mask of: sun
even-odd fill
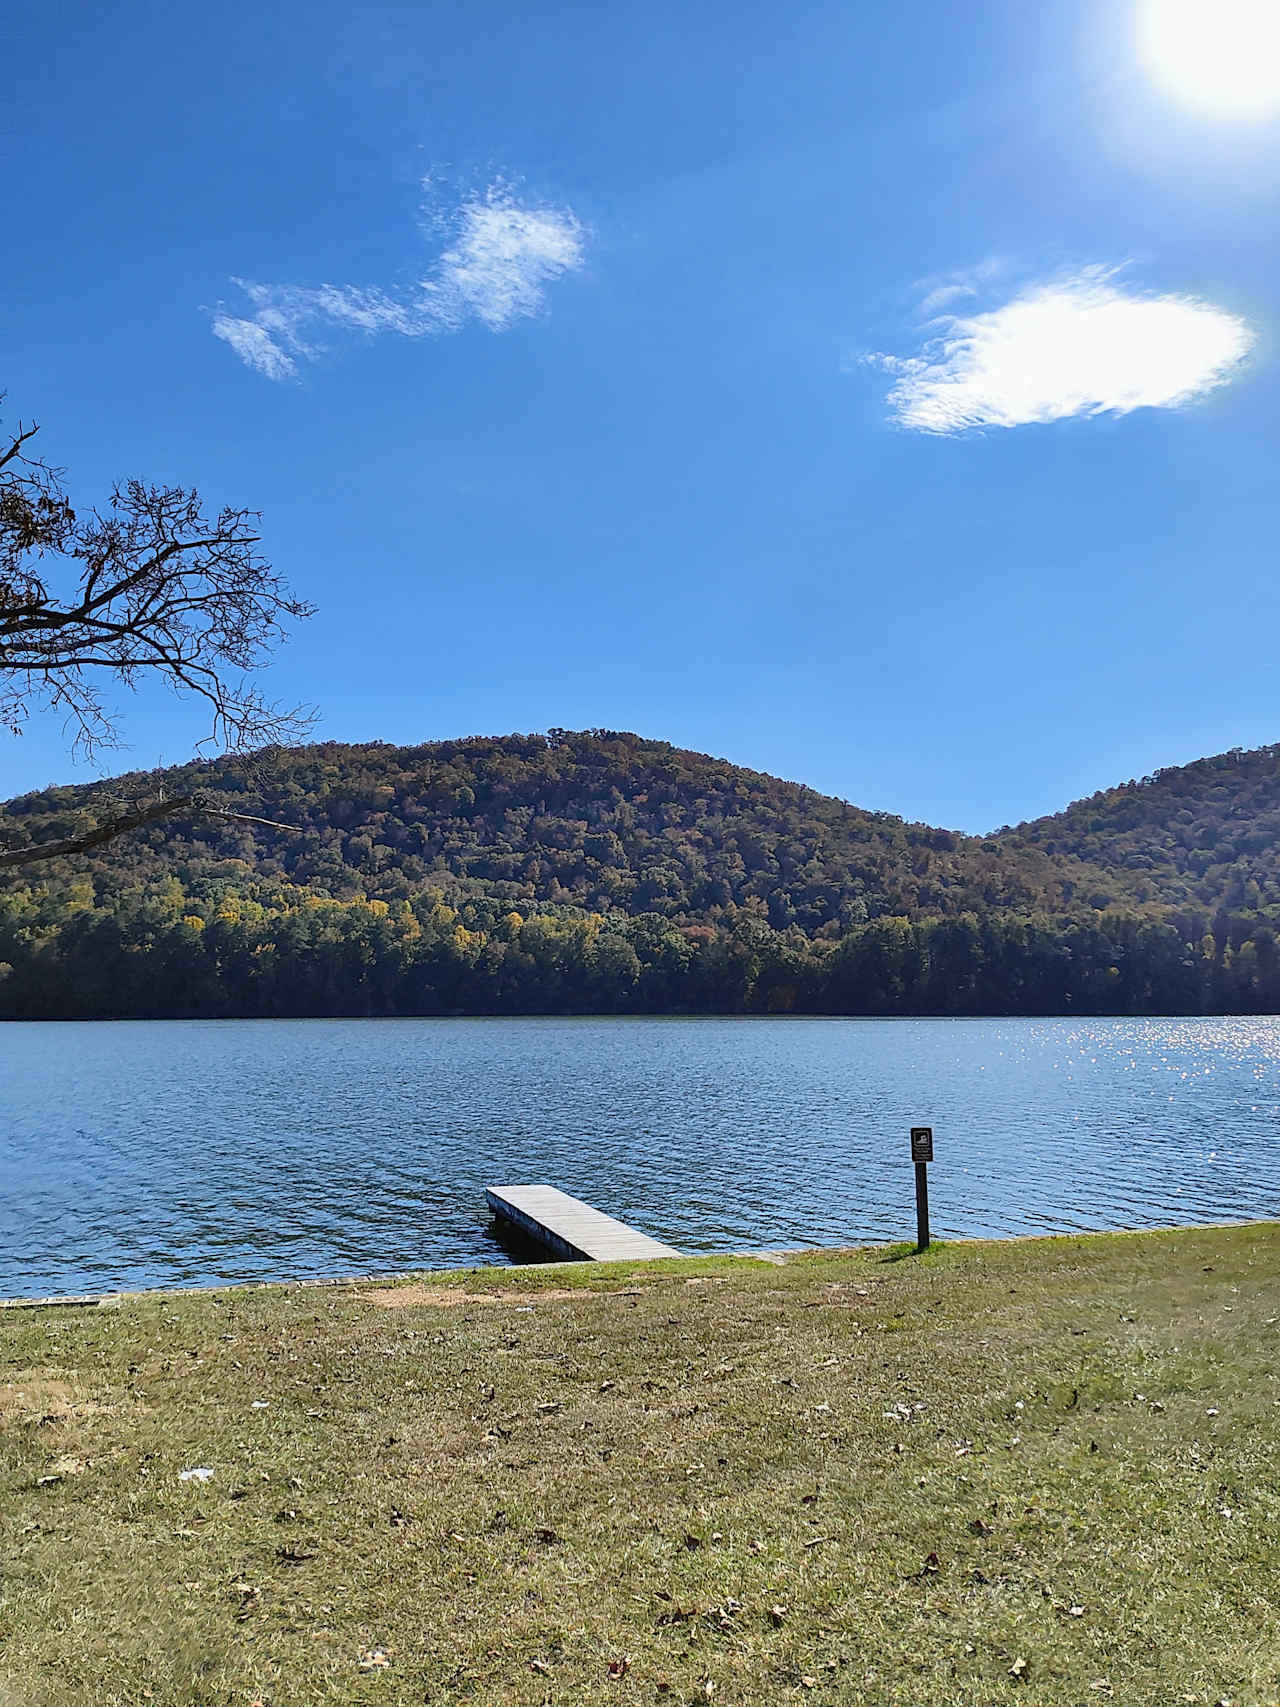
[[[1256,116],[1280,109],[1280,0],[1139,0],[1139,43],[1144,60],[1164,84],[1190,102],[1225,112]]]

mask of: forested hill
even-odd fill
[[[796,924],[807,934],[880,916],[1068,905],[1082,882],[1075,860],[1055,860],[1030,847],[1009,859],[999,845],[865,811],[792,783],[626,733],[482,738],[416,747],[323,744],[279,752],[266,765],[227,760],[169,770],[158,777],[122,779],[119,788],[183,794],[198,786],[252,812],[299,828],[298,834],[198,817],[137,833],[75,866],[112,888],[175,874],[195,894],[213,885],[287,882],[333,898],[406,899],[427,886],[454,904],[470,897],[702,920],[729,906],[749,907],[777,929]],[[70,834],[98,791],[74,786],[27,796],[4,807],[0,835],[6,843]],[[44,880],[66,884],[69,868]]]
[[[11,871],[0,886],[0,1015],[617,1011],[1042,1012],[1255,1010],[1280,1006],[1273,925],[1280,919],[1280,748],[1222,756],[1101,794],[1048,818],[980,839],[901,821],[741,767],[621,732],[551,733],[406,746],[325,744],[281,751],[251,764],[230,758],[97,788],[54,788],[10,802],[0,813],[0,841],[8,845],[70,836],[104,811],[103,796],[200,790],[290,830],[197,816],[142,830],[91,855]]]
[[[1009,829],[991,839],[1019,858],[1033,848],[1059,861],[1065,854],[1107,871],[1136,898],[1195,909],[1226,907],[1251,911],[1280,909],[1280,744],[1249,751],[1235,750],[1114,787],[1072,804],[1063,812]]]

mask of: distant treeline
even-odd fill
[[[1053,816],[978,838],[870,812],[785,781],[621,731],[556,731],[409,746],[321,744],[24,796],[0,809],[0,846],[35,846],[79,833],[130,799],[195,794],[269,824],[198,813],[147,828],[81,856],[0,872],[0,1017],[623,1012],[778,1012],[872,1014],[1190,1013],[1280,1011],[1280,746],[1225,754],[1101,792]]]
[[[729,912],[714,923],[677,922],[657,913],[610,917],[568,908],[521,912],[499,903],[468,902],[458,909],[430,891],[403,901],[321,898],[300,888],[196,900],[172,877],[98,903],[89,879],[53,898],[37,886],[0,895],[0,1018],[401,1016],[456,1014],[661,1013],[938,1014],[1181,1014],[1280,1011],[1280,951],[1270,925],[1221,911],[1211,920],[1162,921],[1115,909],[1091,918],[963,914],[949,918],[881,918],[821,940],[793,927],[777,930],[752,910]]]

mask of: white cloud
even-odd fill
[[[951,306],[966,297],[973,297],[978,294],[972,286],[960,283],[942,285],[930,290],[921,301],[920,311],[923,316],[930,317]]]
[[[492,194],[483,201],[464,206],[456,242],[443,254],[432,277],[423,282],[424,309],[435,314],[443,327],[454,330],[473,315],[495,332],[539,311],[549,282],[582,264],[584,235],[581,225],[568,210],[527,209]]]
[[[1125,292],[1107,269],[1091,268],[1071,277],[1032,287],[994,311],[945,318],[943,331],[912,358],[877,356],[870,360],[897,376],[886,398],[897,420],[909,429],[949,435],[972,427],[1011,426],[1107,413],[1124,414],[1141,407],[1178,407],[1233,379],[1255,339],[1245,320],[1194,297]]]
[[[566,208],[521,205],[507,186],[499,183],[431,221],[447,230],[447,246],[418,284],[396,295],[375,287],[271,285],[240,279],[232,280],[247,298],[253,313],[241,319],[218,310],[211,327],[251,367],[273,380],[296,378],[299,362],[316,360],[325,347],[315,339],[334,332],[419,338],[457,332],[474,320],[496,332],[543,311],[549,284],[583,265],[587,233],[575,215]]]
[[[296,364],[276,343],[266,327],[254,321],[218,313],[213,316],[212,329],[214,335],[227,342],[246,364],[271,379],[286,379],[296,374]]]

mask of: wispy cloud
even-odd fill
[[[876,356],[867,359],[897,377],[886,397],[894,416],[904,427],[936,434],[952,434],[972,428],[1013,426],[1108,413],[1124,414],[1143,407],[1173,408],[1189,403],[1233,378],[1256,339],[1246,320],[1191,296],[1146,294],[1121,288],[1113,270],[1095,267],[1027,289],[992,311],[942,317],[942,329],[914,357]],[[942,307],[936,290],[926,311]]]
[[[959,282],[941,285],[928,291],[920,303],[920,313],[927,318],[939,314],[965,298],[973,298],[979,293],[970,285]]]
[[[212,329],[215,335],[225,341],[245,363],[271,379],[286,379],[296,372],[296,363],[268,328],[254,320],[232,317],[218,311],[212,318]]]
[[[477,321],[496,333],[543,310],[548,285],[584,264],[587,232],[569,208],[522,203],[508,185],[500,183],[433,218],[433,226],[444,229],[446,245],[420,280],[402,292],[350,285],[307,286],[266,284],[238,278],[233,280],[247,300],[247,312],[237,317],[221,307],[212,315],[211,329],[249,366],[274,381],[296,377],[300,364],[315,360],[327,348],[326,337],[338,333],[420,338],[454,333]]]

